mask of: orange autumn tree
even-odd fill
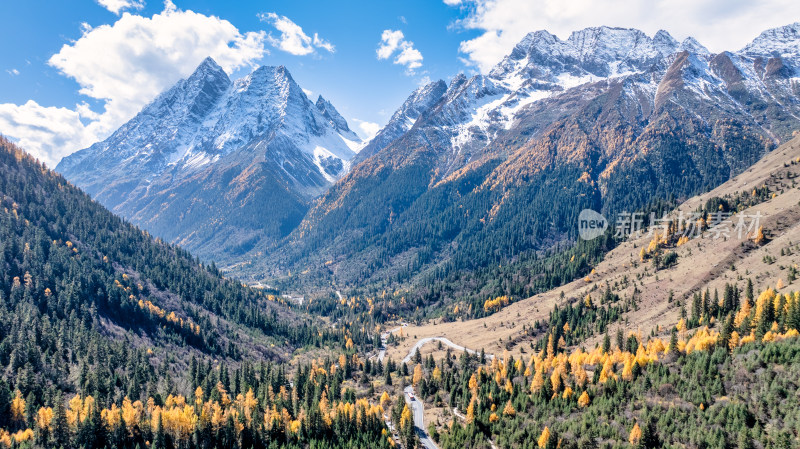
[[[635,423],[629,435],[629,441],[631,445],[637,445],[641,439],[642,435],[642,432],[638,424],[639,423]]]
[[[539,448],[545,448],[550,440],[551,436],[551,432],[547,426],[545,426],[537,442]]]

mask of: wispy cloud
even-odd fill
[[[324,40],[319,37],[318,33],[314,33],[313,41],[313,45],[316,47],[321,48],[331,53],[335,53],[335,46],[329,41]]]
[[[140,0],[97,0],[98,4],[99,4],[114,14],[119,15],[122,10],[127,9],[133,9],[138,10],[142,9],[145,5],[144,1]]]
[[[16,76],[20,74],[19,70],[15,69],[17,68],[13,68],[11,69],[7,69],[6,71],[9,75],[14,76]]]
[[[261,21],[268,23],[280,32],[280,36],[276,38],[270,34],[268,37],[269,42],[275,47],[281,50],[294,55],[307,55],[315,52],[315,49],[319,48],[331,53],[335,53],[335,46],[328,41],[323,39],[315,32],[313,38],[304,32],[303,28],[298,25],[286,16],[281,16],[272,12],[259,14],[258,16]]]
[[[394,64],[402,65],[406,67],[406,74],[413,75],[418,68],[422,67],[423,56],[421,52],[415,48],[413,42],[405,40],[403,32],[399,30],[393,30],[387,29],[382,32],[381,40],[376,51],[377,57],[380,60],[388,59],[395,54],[397,54],[393,61]]]
[[[366,141],[370,140],[380,131],[381,127],[378,123],[375,123],[354,118],[353,120],[357,125],[360,136]]]

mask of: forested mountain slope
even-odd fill
[[[800,126],[798,25],[767,31],[742,50],[713,54],[691,38],[679,43],[663,31],[651,37],[636,30],[601,27],[577,31],[565,41],[543,31],[530,34],[487,75],[454,78],[433,105],[404,121],[409,129],[389,144],[382,145],[321,197],[286,243],[276,248],[258,248],[280,263],[265,266],[254,251],[239,272],[279,280],[289,286],[335,285],[370,294],[397,287],[418,287],[420,305],[445,302],[483,288],[485,294],[526,296],[558,284],[561,280],[542,280],[539,268],[503,286],[495,282],[498,268],[514,265],[520,274],[547,253],[571,246],[577,240],[576,216],[588,207],[611,216],[623,210],[646,210],[656,202],[678,202],[714,187],[741,172],[780,143],[787,141]],[[422,93],[440,92],[436,82],[409,97],[409,104]],[[567,268],[574,275],[585,270],[586,264]]]
[[[673,225],[659,222],[622,242],[584,277],[531,298],[487,298],[482,302],[458,302],[438,319],[404,327],[397,347],[388,349],[387,357],[402,357],[425,338],[441,337],[486,355],[485,359],[452,352],[432,343],[422,347],[420,356],[414,356],[408,370],[415,373],[417,399],[424,404],[429,431],[444,448],[474,447],[649,448],[793,448],[799,445],[800,419],[798,412],[800,354],[800,293],[798,289],[800,250],[800,138],[794,138],[718,188],[684,202],[668,215]],[[478,319],[470,319],[478,309],[494,314]]]

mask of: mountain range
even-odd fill
[[[800,23],[764,32],[740,51],[713,54],[691,37],[679,43],[664,30],[651,37],[637,30],[602,27],[577,31],[564,41],[544,30],[529,34],[488,75],[456,76],[445,88],[442,80],[416,91],[377,137],[364,148],[373,152],[321,197],[288,241],[274,252],[287,268],[317,270],[315,277],[346,285],[424,280],[425,285],[438,278],[465,281],[463,273],[537,257],[565,241],[576,241],[576,214],[587,207],[612,215],[624,210],[639,210],[655,199],[684,198],[718,185],[746,168],[781,141],[785,142],[800,125]],[[481,294],[509,292],[490,270],[467,289],[490,288]]]
[[[712,53],[691,37],[680,43],[663,30],[651,37],[637,30],[603,27],[581,30],[564,40],[544,31],[529,34],[488,73],[433,82],[416,89],[370,142],[362,142],[332,104],[321,96],[313,103],[283,67],[262,67],[235,81],[210,58],[107,139],[64,159],[58,168],[71,182],[0,135],[0,443],[4,448],[377,448],[562,448],[633,447],[798,448],[800,397],[800,202],[800,23],[766,31],[740,51]],[[577,222],[589,208],[613,222],[620,212],[641,212],[645,229],[620,238],[610,229],[590,241],[579,238]]]
[[[114,211],[162,237],[192,249],[204,257],[228,262],[240,276],[297,284],[356,286],[446,282],[446,287],[428,289],[431,300],[454,296],[453,280],[473,282],[462,287],[480,293],[527,292],[537,273],[514,284],[496,276],[498,268],[540,257],[577,239],[575,220],[581,209],[592,208],[611,216],[623,210],[639,210],[656,199],[685,198],[716,186],[748,167],[800,127],[800,23],[766,31],[741,50],[712,53],[691,37],[680,43],[663,30],[651,37],[635,29],[600,27],[573,32],[565,41],[543,30],[529,34],[488,73],[437,81],[415,91],[364,149],[343,119],[324,98],[312,104],[283,68],[262,67],[249,76],[232,83],[213,61],[206,60],[192,76],[163,94],[108,139],[65,159],[56,169]]]
[[[107,139],[63,159],[57,166],[58,171],[110,209],[162,237],[191,249],[204,256],[241,253],[262,239],[275,240],[287,235],[301,220],[311,199],[323,192],[344,173],[361,142],[332,104],[320,96],[315,104],[310,100],[284,67],[261,67],[247,76],[233,82],[213,59],[207,57],[192,74],[159,96]]]

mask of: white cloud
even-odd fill
[[[0,129],[19,145],[34,156],[52,167],[65,155],[64,148],[71,148],[84,147],[93,143],[95,136],[85,127],[81,121],[82,114],[77,106],[75,111],[68,108],[48,107],[41,106],[32,99],[22,105],[8,104],[0,104]]]
[[[9,75],[16,76],[20,74],[19,70],[15,69],[17,68],[7,69],[6,71]]]
[[[415,48],[413,42],[405,40],[403,32],[399,30],[391,30],[387,29],[382,32],[380,43],[376,51],[377,57],[380,60],[389,59],[398,49],[399,51],[393,62],[395,64],[406,66],[406,74],[413,75],[416,69],[422,67],[423,56],[420,51]]]
[[[680,41],[691,35],[712,51],[738,50],[766,29],[786,25],[800,16],[800,3],[795,0],[764,0],[757,2],[741,0],[561,0],[444,0],[447,5],[465,4],[468,15],[456,24],[464,28],[482,31],[481,36],[461,42],[460,49],[470,62],[484,72],[500,61],[529,32],[545,29],[564,39],[573,31],[592,26],[602,25],[637,28],[651,35],[664,28]]]
[[[399,46],[404,39],[404,35],[402,31],[398,30],[387,30],[382,31],[381,41],[377,50],[377,58],[380,60],[389,58]]]
[[[126,9],[134,9],[138,10],[144,8],[144,1],[140,0],[97,0],[98,4],[99,4],[114,14],[119,15],[121,10]]]
[[[313,41],[313,45],[316,47],[321,48],[331,53],[335,53],[335,46],[329,41],[327,41],[319,37],[318,33],[314,33]]]
[[[75,41],[65,45],[49,59],[49,64],[80,85],[79,93],[104,103],[102,114],[92,111],[86,103],[76,105],[75,110],[43,106],[31,101],[21,106],[10,104],[0,105],[3,115],[3,132],[19,141],[22,147],[52,166],[64,156],[106,137],[134,115],[158,94],[179,80],[191,74],[204,58],[211,56],[229,73],[241,67],[254,65],[265,53],[266,32],[241,32],[226,20],[189,11],[179,10],[168,0],[163,12],[150,18],[126,13],[112,25],[104,25],[89,29],[82,27],[83,35]]]
[[[443,0],[446,5],[451,6],[456,6],[461,4],[462,2],[462,0]]]
[[[83,118],[93,121],[99,120],[101,118],[101,114],[98,113],[91,110],[90,106],[85,102],[83,102],[76,105],[75,111]]]
[[[422,66],[421,62],[423,58],[422,54],[416,49],[410,46],[404,48],[397,57],[394,62],[396,64],[405,65],[408,70],[412,71]]]
[[[353,118],[353,120],[358,126],[359,135],[366,141],[370,140],[380,131],[381,127],[379,124],[371,122],[361,120]]]
[[[306,34],[301,27],[285,16],[280,16],[271,12],[259,14],[259,19],[270,24],[280,32],[280,38],[274,38],[271,34],[268,38],[270,42],[273,46],[293,55],[307,55],[313,53],[317,47],[332,53],[336,51],[333,44],[323,39],[316,33],[311,37]]]
[[[314,92],[308,89],[302,88],[302,89],[305,94],[309,99],[312,98]]]

